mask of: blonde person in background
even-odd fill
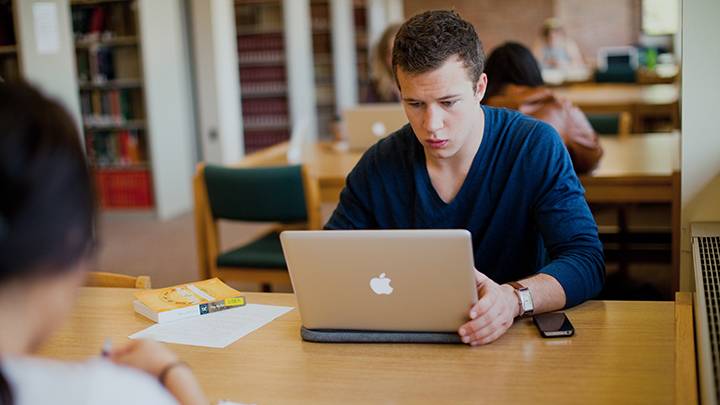
[[[555,18],[549,18],[544,23],[541,29],[541,36],[535,44],[533,48],[533,53],[543,69],[555,69],[564,70],[582,68],[586,66],[579,48],[573,39],[568,36],[559,21]]]
[[[368,103],[393,102],[399,102],[399,91],[392,70],[392,53],[394,38],[400,27],[400,24],[390,24],[384,31],[372,50],[370,60],[370,84],[365,102]]]
[[[64,109],[29,86],[22,84],[0,84],[0,308],[0,394],[0,405],[54,404],[58,405],[171,404],[196,405],[208,403],[191,370],[163,345],[148,341],[135,341],[110,351],[106,358],[99,356],[101,342],[97,342],[98,356],[83,362],[62,362],[32,355],[62,323],[70,312],[95,252],[95,205],[90,176],[74,122]]]
[[[370,81],[365,89],[364,98],[361,94],[361,103],[386,103],[399,102],[399,91],[392,70],[392,49],[395,36],[401,24],[390,24],[383,32],[379,39],[374,45],[370,54]],[[347,150],[346,138],[346,129],[341,121],[340,116],[337,116],[333,126],[334,139],[339,142],[334,146],[339,150]]]

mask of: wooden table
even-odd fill
[[[680,139],[678,133],[660,133],[656,134],[636,134],[625,137],[601,137],[601,143],[604,149],[604,154],[597,169],[588,175],[579,176],[586,191],[586,200],[592,204],[662,203],[671,205],[672,240],[671,245],[672,269],[672,291],[679,291],[680,258]]]
[[[641,132],[645,130],[643,126],[644,118],[649,117],[666,117],[670,119],[674,128],[679,128],[679,106],[680,88],[675,84],[651,84],[647,85],[635,84],[619,84],[594,83],[590,84],[581,84],[555,88],[555,94],[570,100],[582,110],[587,113],[630,112],[633,118],[633,132]]]
[[[675,395],[687,395],[693,387],[676,386],[676,381],[694,385],[694,358],[692,354],[692,305],[688,299],[677,302],[633,302],[591,301],[566,311],[576,327],[576,336],[564,339],[542,339],[530,320],[518,321],[501,339],[488,346],[473,348],[463,345],[397,344],[323,344],[303,342],[299,336],[299,311],[294,310],[224,349],[170,345],[192,368],[211,399],[225,398],[240,402],[264,404],[285,403],[548,403],[556,404],[672,403]],[[132,311],[132,289],[83,287],[70,321],[41,350],[41,355],[68,360],[78,360],[97,355],[106,336],[119,344],[130,334],[152,324]],[[248,293],[248,302],[296,306],[294,295]]]
[[[592,173],[581,177],[589,202],[672,202],[675,197],[673,187],[673,179],[679,171],[679,133],[654,133],[652,134],[634,134],[623,138],[607,136],[600,139],[605,152],[598,168]],[[320,143],[307,146],[303,152],[301,162],[307,166],[311,174],[319,181],[323,202],[337,202],[341,191],[345,184],[345,178],[362,156],[362,152],[352,151],[339,151],[331,143]],[[281,164],[287,164],[286,152],[288,147],[287,143],[282,143],[248,156],[239,165],[244,166],[263,166]]]

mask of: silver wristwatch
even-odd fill
[[[507,283],[514,288],[517,295],[519,299],[520,311],[519,317],[528,317],[533,315],[534,310],[534,306],[530,290],[519,283],[510,281],[512,282]]]

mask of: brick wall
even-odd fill
[[[568,34],[576,40],[587,60],[594,62],[597,48],[604,46],[627,45],[637,42],[640,26],[640,0],[449,0],[405,0],[405,13],[407,17],[429,9],[454,8],[466,19],[473,23],[488,54],[496,46],[506,41],[513,40],[531,47],[538,37],[543,22],[546,18],[555,16],[564,24]]]
[[[632,45],[637,43],[639,36],[641,21],[641,0],[555,0],[555,15],[564,25],[567,33],[577,42],[586,59],[590,60],[594,63],[597,49],[606,46]]]

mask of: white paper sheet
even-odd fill
[[[245,306],[186,319],[160,324],[156,324],[129,336],[132,339],[149,339],[169,343],[218,348],[223,348],[293,309],[293,307],[264,305],[258,304],[247,304]]]
[[[59,17],[56,3],[44,2],[33,3],[34,30],[37,53],[41,55],[55,54],[59,52],[60,46]]]

